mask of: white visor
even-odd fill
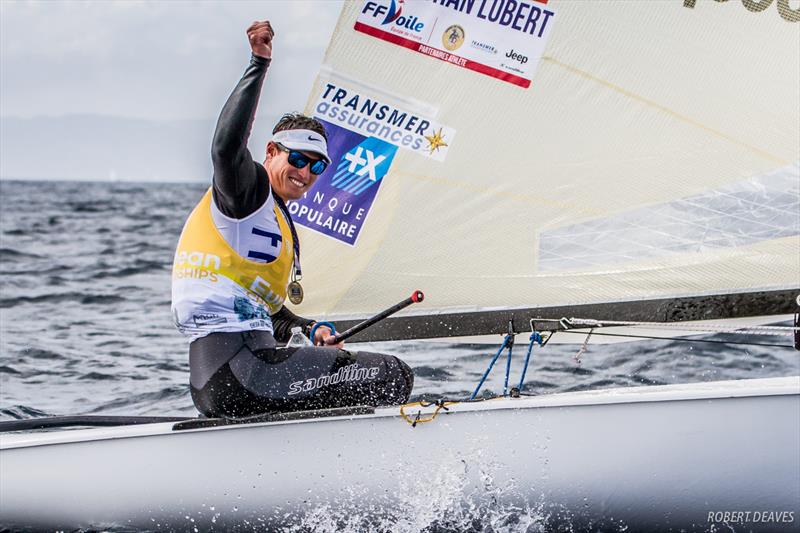
[[[319,154],[326,163],[332,164],[327,152],[327,143],[324,137],[320,134],[314,131],[303,129],[293,129],[289,130],[283,130],[276,133],[272,136],[272,141],[280,144],[289,149],[301,151],[305,151]]]

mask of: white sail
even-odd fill
[[[305,199],[291,206],[300,231],[306,300],[295,310],[307,316],[346,317],[372,312],[420,288],[428,298],[415,312],[425,313],[575,304],[793,288],[800,283],[800,11],[787,0],[681,1],[474,0],[424,1],[373,0],[346,2],[305,111],[334,124],[332,145],[341,147],[338,158]]]

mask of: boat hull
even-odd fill
[[[354,525],[389,529],[401,522],[416,531],[437,523],[458,528],[468,521],[515,515],[537,523],[610,524],[650,530],[707,529],[718,512],[784,513],[779,521],[744,524],[754,531],[792,531],[800,519],[800,378],[777,379],[575,393],[455,405],[429,423],[412,426],[398,416],[398,409],[379,409],[376,414],[176,431],[168,424],[2,437],[0,441],[0,523],[57,529],[99,527],[222,529],[244,524],[269,527],[292,524]]]

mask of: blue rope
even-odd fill
[[[536,342],[542,347],[543,341],[542,337],[540,333],[536,331],[532,331],[525,361],[521,378],[519,384],[518,388],[521,393],[523,389],[523,385],[528,367],[533,347]]]
[[[508,352],[506,370],[504,385],[503,393],[504,397],[508,395],[508,384],[509,380],[513,343],[508,346]]]
[[[505,338],[500,348],[495,355],[491,361],[488,367],[484,373],[477,387],[468,400],[474,400],[481,388],[489,374],[495,363],[504,349],[505,349],[512,337],[509,333]]]

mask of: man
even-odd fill
[[[172,307],[177,327],[190,337],[190,379],[192,398],[199,411],[207,416],[241,417],[266,412],[334,407],[360,404],[381,405],[405,403],[413,385],[413,374],[407,365],[393,356],[368,353],[352,354],[331,344],[337,343],[329,328],[321,326],[315,330],[313,347],[277,348],[276,341],[287,341],[292,327],[301,327],[308,336],[315,322],[295,315],[283,305],[289,286],[295,286],[300,274],[300,243],[285,202],[301,198],[330,163],[324,126],[317,120],[298,114],[284,115],[274,129],[263,164],[254,161],[246,146],[266,71],[271,61],[273,32],[269,21],[255,22],[247,30],[252,53],[250,64],[223,108],[215,132],[212,149],[213,185],[187,219],[176,252],[173,270]]]

